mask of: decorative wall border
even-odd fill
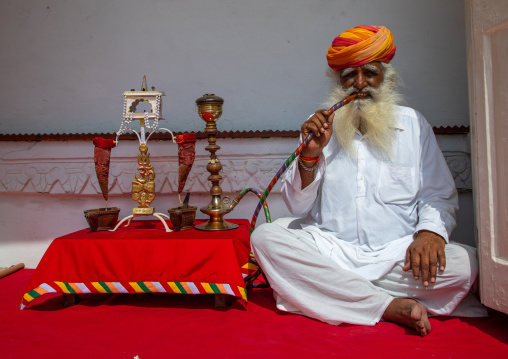
[[[0,161],[0,192],[35,193],[65,195],[97,195],[101,193],[95,173],[93,161],[90,157],[80,157],[51,159],[51,158],[18,159],[6,161]],[[252,155],[254,151],[251,146],[251,150],[244,154],[231,154],[220,156],[223,169],[221,173],[223,177],[221,184],[224,193],[237,193],[245,187],[253,187],[263,191],[287,157],[283,154],[271,154],[263,153]],[[131,193],[134,176],[137,171],[136,165],[132,157],[112,157],[109,183],[111,196]],[[177,194],[178,161],[176,156],[159,156],[150,158],[156,172],[155,183],[155,189],[157,193],[166,194]],[[459,192],[470,192],[472,188],[471,161],[468,153],[457,151],[443,151],[444,156],[455,180],[456,186]],[[209,192],[209,173],[206,169],[208,158],[202,154],[196,158],[184,190],[197,194],[204,194]],[[280,193],[280,183],[278,183],[271,193]]]
[[[5,164],[0,164],[0,192],[13,192],[76,195],[96,195],[101,193],[95,173],[93,161],[88,158],[79,159],[73,158],[72,162],[60,160],[35,160],[29,163],[22,162]],[[245,155],[236,156],[220,156],[223,169],[221,173],[224,178],[220,185],[225,193],[236,193],[247,186],[261,189],[265,188],[286,158],[280,156],[269,158],[255,158]],[[155,183],[155,192],[165,194],[176,194],[178,189],[178,158],[169,156],[165,158],[150,158],[156,172]],[[138,169],[132,158],[127,161],[116,158],[112,160],[109,179],[110,195],[125,194],[131,193],[134,176]],[[204,194],[209,192],[209,173],[206,169],[208,158],[196,158],[184,190],[197,194]],[[273,192],[280,192],[280,186],[276,186]]]

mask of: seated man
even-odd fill
[[[251,236],[253,251],[272,286],[278,309],[302,314],[332,324],[346,323],[372,325],[383,319],[412,327],[423,337],[431,330],[428,314],[449,316],[468,293],[478,274],[476,250],[468,246],[449,243],[449,236],[455,225],[455,213],[458,208],[458,198],[453,179],[437,143],[431,127],[420,113],[410,108],[398,106],[401,98],[395,88],[397,75],[390,63],[396,51],[390,31],[384,27],[360,26],[343,33],[334,40],[327,54],[329,66],[338,73],[339,84],[330,97],[330,105],[352,94],[358,95],[351,103],[331,114],[325,110],[318,110],[301,127],[302,139],[311,132],[315,135],[282,179],[282,194],[288,208],[295,215],[307,215],[302,220],[282,219],[259,226]],[[472,315],[486,315],[480,305]]]

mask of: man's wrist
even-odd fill
[[[311,158],[319,158],[321,155],[322,151],[313,152],[311,151],[305,151],[306,149],[304,148],[300,154],[301,156]]]
[[[300,165],[304,170],[309,171],[314,171],[316,168],[318,161],[304,161],[300,156],[298,159],[299,166]]]
[[[415,232],[413,237],[415,240],[418,236],[418,235],[426,233],[433,235],[442,239],[445,244],[447,244],[447,242],[442,236],[437,233],[430,230],[424,229],[423,229]]]

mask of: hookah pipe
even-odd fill
[[[266,203],[266,199],[278,180],[285,171],[314,136],[314,132],[310,132],[308,136],[304,139],[300,145],[285,162],[275,175],[263,194],[255,188],[248,187],[242,190],[236,198],[232,201],[231,210],[234,208],[247,192],[254,192],[260,199],[252,218],[250,229],[250,234],[254,230],[261,207],[263,207],[266,219],[269,224],[271,222],[271,218],[268,207]],[[343,106],[351,102],[357,95],[353,94],[334,104],[328,111],[330,115]]]
[[[231,210],[237,205],[247,192],[252,192],[257,195],[260,199],[255,211],[251,220],[250,233],[254,231],[260,209],[263,207],[267,223],[271,223],[271,218],[266,200],[267,197],[281,176],[308,143],[314,137],[314,133],[310,132],[308,136],[304,139],[298,148],[290,156],[275,175],[263,194],[257,189],[250,187],[245,187],[232,202],[230,206]],[[249,263],[254,264],[257,268],[255,272],[244,278],[247,288],[266,288],[270,286],[269,282],[261,268],[257,263],[252,252],[250,252],[250,258]],[[358,95],[354,94],[345,98],[332,106],[328,111],[330,115],[340,108],[353,100]],[[255,284],[253,283],[261,274],[265,280],[265,283]]]

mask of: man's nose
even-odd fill
[[[360,73],[355,76],[355,81],[354,85],[357,89],[361,90],[367,86],[368,85],[365,76],[361,73]]]

